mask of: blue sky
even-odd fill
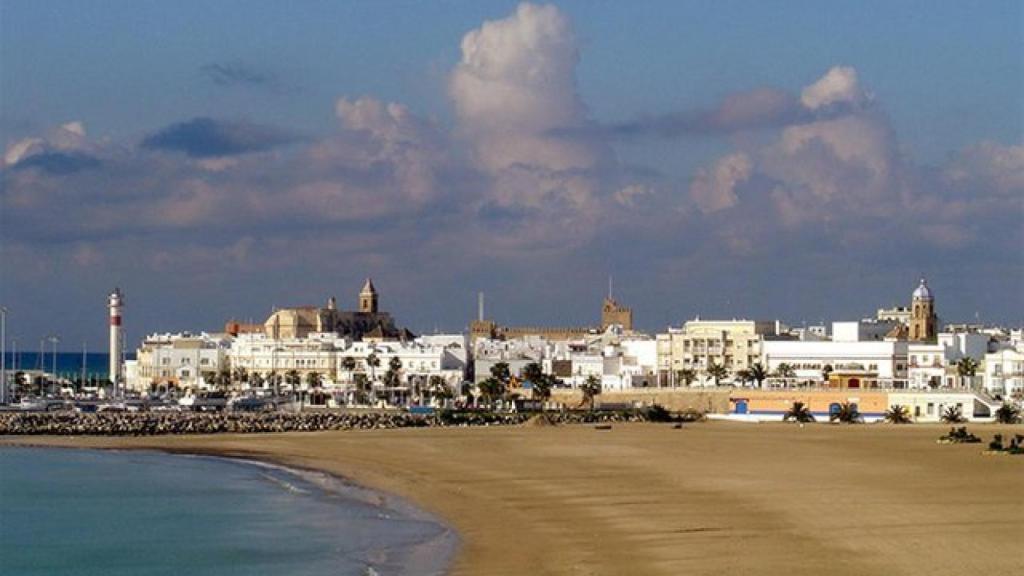
[[[472,312],[475,291],[486,290],[498,320],[561,323],[592,322],[609,273],[644,327],[655,329],[693,315],[730,314],[803,321],[859,316],[902,300],[923,273],[947,299],[948,318],[1022,321],[1021,162],[1024,127],[1024,10],[1018,2],[566,2],[525,12],[514,2],[6,2],[0,3],[0,142],[6,150],[1,207],[4,268],[0,293],[25,336],[63,330],[71,341],[103,338],[91,324],[107,289],[121,283],[139,308],[132,336],[159,329],[213,328],[228,316],[263,316],[270,306],[313,302],[357,291],[362,277],[374,274],[398,318],[418,330],[459,329]],[[469,61],[460,44],[475,29],[486,63]],[[804,90],[818,82],[830,92],[824,104],[802,101]],[[979,295],[978,285],[996,289],[999,298]],[[549,74],[537,86],[527,70]],[[506,23],[488,31],[485,21]]]

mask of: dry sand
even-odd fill
[[[8,438],[3,441],[88,447],[148,448],[254,457],[339,474],[367,486],[399,495],[448,520],[460,533],[463,544],[452,569],[455,574],[489,575],[512,574],[736,574],[1018,575],[1024,573],[1024,457],[982,456],[983,445],[937,445],[934,440],[949,427],[936,426],[743,424],[719,422],[687,425],[681,430],[653,424],[615,425],[612,430],[597,430],[592,426],[380,430],[240,436],[122,438]],[[995,432],[1024,433],[1023,426],[970,426],[987,442]]]

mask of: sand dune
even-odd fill
[[[705,423],[674,429],[669,425],[631,424],[600,431],[588,426],[416,429],[203,437],[5,439],[75,446],[156,448],[168,450],[243,455],[328,471],[409,499],[448,520],[460,533],[464,542],[452,571],[457,574],[846,574],[1010,575],[1024,571],[1024,457],[983,457],[979,445],[939,446],[934,441],[947,427],[864,425],[859,426]],[[973,426],[986,441],[996,432],[1024,434],[1024,427]]]

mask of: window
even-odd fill
[[[203,358],[200,360],[200,364],[204,366],[209,365],[210,363],[208,358]]]

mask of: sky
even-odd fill
[[[262,321],[274,307],[322,304],[332,295],[351,308],[365,277],[374,277],[383,307],[416,332],[459,331],[476,315],[476,292],[485,292],[489,318],[518,325],[595,325],[612,276],[616,299],[633,307],[637,326],[652,332],[696,316],[777,319],[796,325],[862,318],[883,306],[906,305],[919,277],[928,277],[941,319],[1021,325],[1024,317],[1024,9],[1020,2],[563,2],[544,4],[484,1],[247,2],[0,1],[0,303],[8,308],[8,335],[26,343],[56,333],[66,349],[106,346],[106,294],[119,285],[126,297],[125,325],[131,345],[153,331],[215,330],[230,318]]]

